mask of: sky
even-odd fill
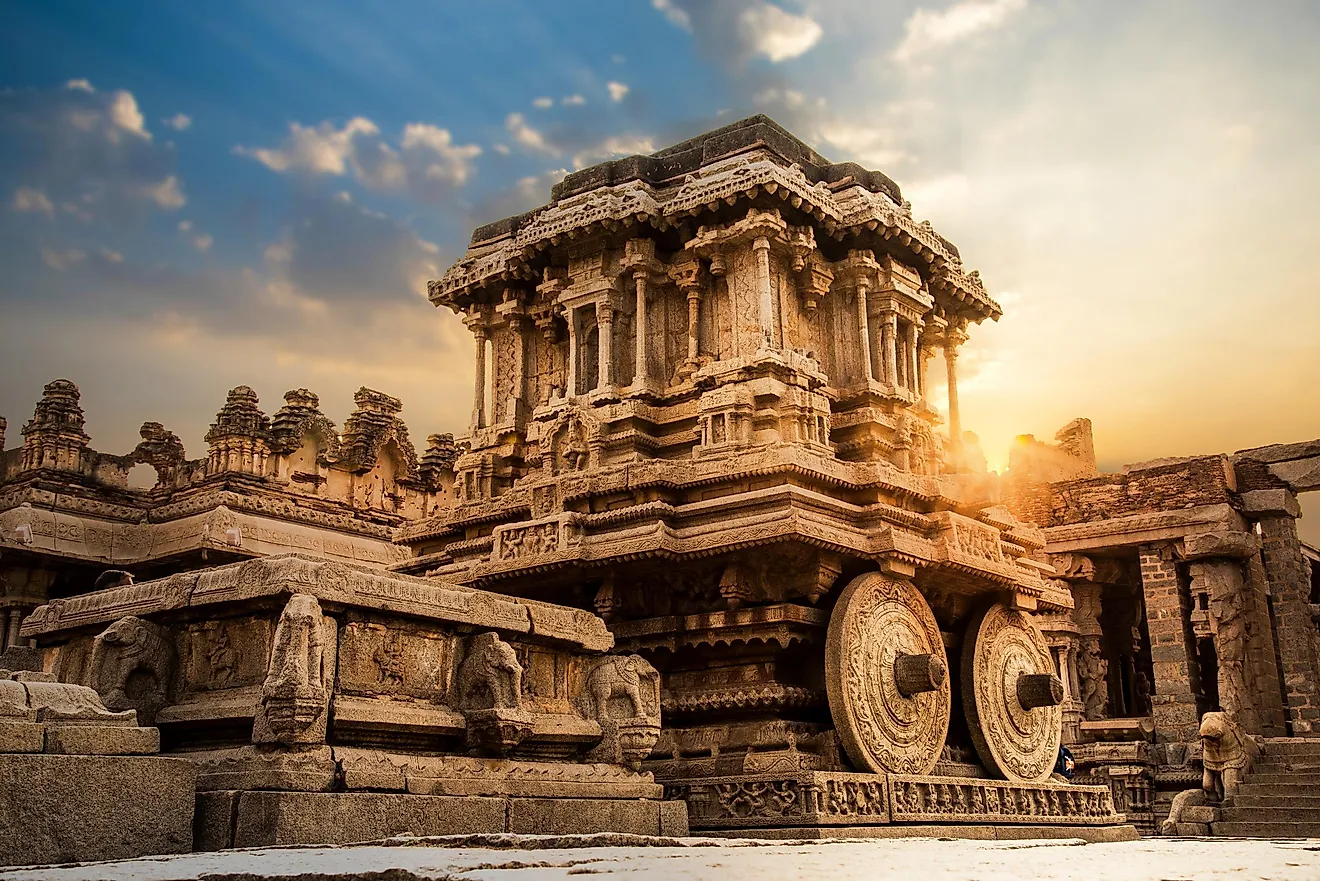
[[[978,434],[992,467],[1003,467],[1016,434],[1048,439],[1074,416],[1091,417],[1101,466],[1320,437],[1320,303],[1314,259],[1320,248],[1320,6],[1309,0],[1160,0],[646,0],[452,3],[432,0],[185,3],[0,0],[0,356],[7,371],[0,393],[11,448],[44,383],[61,376],[79,384],[95,449],[127,453],[143,420],[163,421],[196,457],[229,387],[250,384],[273,413],[286,389],[309,387],[341,425],[361,384],[400,396],[415,443],[438,431],[466,432],[472,392],[472,341],[460,321],[426,302],[425,285],[461,255],[472,227],[543,204],[564,173],[613,157],[651,151],[752,113],[765,112],[834,161],[858,161],[897,180],[918,219],[929,219],[980,273],[1006,315],[975,328],[958,364],[963,425]],[[1320,503],[1315,514],[1303,530],[1320,540]]]

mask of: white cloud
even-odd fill
[[[356,136],[376,136],[380,131],[372,121],[356,116],[339,129],[326,121],[315,127],[306,127],[297,122],[290,123],[290,134],[279,148],[249,148],[240,146],[235,148],[238,153],[255,159],[275,171],[301,170],[338,175],[346,174],[348,160],[354,150],[353,141]]]
[[[186,198],[182,191],[179,179],[173,174],[163,180],[155,183],[143,185],[137,188],[137,195],[154,202],[163,209],[174,210],[183,207],[186,203]]]
[[[438,197],[448,189],[465,185],[474,171],[473,160],[483,152],[476,144],[457,144],[448,130],[431,124],[415,122],[406,125],[397,148],[386,142],[374,121],[357,116],[340,128],[326,121],[314,128],[291,122],[289,137],[277,148],[235,147],[237,153],[251,157],[278,172],[295,171],[342,176],[351,172],[363,183],[374,190],[401,191],[424,197]]]
[[[508,155],[510,152],[510,148],[505,144],[501,143],[497,143],[492,146],[492,148],[495,152],[501,155]]]
[[[505,127],[516,142],[527,149],[552,154],[557,152],[548,142],[542,133],[528,124],[522,113],[510,113],[505,119]]]
[[[674,5],[673,0],[652,0],[652,6],[663,14],[673,24],[689,32],[692,28],[691,18],[686,11]]]
[[[932,52],[971,38],[982,32],[1000,27],[1012,16],[1026,8],[1029,0],[964,0],[939,11],[920,8],[914,11],[905,23],[905,33],[903,39],[892,54],[894,60],[904,63],[912,63]]]
[[[178,113],[173,116],[163,119],[162,123],[168,127],[178,131],[183,131],[189,129],[192,123],[191,117],[182,113]]]
[[[907,154],[900,146],[900,139],[894,131],[885,126],[836,119],[821,123],[819,134],[822,138],[842,150],[845,158],[879,170],[890,167],[906,158]]]
[[[196,249],[202,252],[208,252],[213,242],[213,236],[204,233],[196,236],[191,239],[192,243]]]
[[[102,247],[100,251],[101,256],[110,263],[118,264],[123,262],[123,257],[121,253],[107,248]]]
[[[42,190],[29,187],[20,187],[15,191],[11,204],[12,209],[17,212],[30,212],[43,214],[49,218],[54,217],[54,207],[50,200]]]
[[[623,83],[615,81],[610,81],[607,85],[611,100],[615,102],[622,101],[625,96],[629,93],[630,87]]]
[[[446,182],[459,187],[467,182],[472,171],[472,162],[483,150],[476,144],[463,145],[455,144],[449,131],[432,125],[420,123],[410,123],[405,128],[401,146],[405,153],[415,153],[424,165],[424,175],[429,180]]]
[[[119,90],[114,93],[108,109],[110,118],[115,126],[136,136],[150,140],[152,135],[144,128],[144,118],[133,95],[125,90]]]
[[[580,106],[586,104],[586,100],[581,94],[572,94],[561,99],[561,104],[565,106]]]
[[[580,169],[594,162],[616,157],[651,153],[655,151],[652,141],[648,138],[637,136],[614,136],[574,154],[573,161],[574,169]]]
[[[181,232],[188,233],[192,228],[192,222],[189,220],[180,220],[177,225],[177,229]]]
[[[87,79],[71,79],[65,83],[65,88],[71,90],[82,91],[94,94],[95,90]]]
[[[58,251],[44,246],[41,250],[42,261],[53,270],[61,271],[85,260],[87,256],[86,252],[78,249],[69,249]]]
[[[554,105],[554,101],[551,97],[545,96],[535,98],[532,102],[533,106],[539,109],[548,109]]]
[[[821,26],[807,15],[795,15],[769,3],[762,3],[748,7],[741,13],[739,25],[741,30],[754,52],[763,55],[775,63],[800,56],[816,45],[823,33]]]

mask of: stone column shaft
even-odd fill
[[[918,362],[918,331],[916,323],[908,324],[905,356],[906,358],[909,388],[915,395],[920,393]]]
[[[641,386],[648,384],[647,331],[647,272],[634,272],[636,297],[635,320],[635,369],[634,384]]]
[[[19,632],[24,615],[22,611],[15,607],[8,610],[8,621],[7,636],[4,647],[15,646],[19,644]]]
[[[487,368],[486,347],[488,335],[484,328],[474,329],[474,335],[476,342],[476,369],[472,423],[474,429],[484,427],[485,421]]]
[[[864,279],[859,279],[857,284],[856,295],[857,317],[860,336],[860,349],[861,357],[864,367],[864,377],[868,383],[874,381],[870,340],[868,309],[869,282]]]
[[[884,366],[886,382],[895,387],[899,385],[897,350],[897,315],[893,312],[887,312],[884,317],[884,323],[882,327],[882,340],[885,361]]]
[[[694,287],[686,291],[686,295],[688,310],[688,361],[692,363],[697,362],[699,351],[699,329],[700,309],[702,299],[700,289]]]
[[[769,260],[769,240],[764,237],[757,237],[752,245],[756,256],[757,274],[757,283],[759,295],[759,316],[762,335],[762,348],[767,349],[774,348],[774,313]]]
[[[607,302],[596,302],[596,312],[598,331],[598,388],[611,387],[614,383],[613,358],[612,346],[613,338],[613,318],[614,308]]]
[[[566,397],[572,397],[578,394],[577,387],[578,362],[579,358],[578,347],[578,334],[576,310],[570,310],[567,315],[568,343],[567,384]]]

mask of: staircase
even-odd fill
[[[1274,738],[1264,740],[1262,752],[1253,769],[1241,786],[1231,806],[1222,808],[1220,820],[1212,824],[1213,835],[1219,836],[1286,838],[1320,838],[1320,738]]]

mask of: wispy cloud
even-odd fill
[[[622,101],[630,91],[630,87],[623,83],[615,81],[611,81],[607,83],[607,87],[611,100],[615,102]]]
[[[476,169],[473,163],[483,150],[476,144],[456,144],[449,130],[429,124],[414,122],[405,126],[397,147],[387,142],[374,122],[364,117],[355,117],[339,127],[327,121],[313,127],[291,122],[288,135],[280,146],[274,148],[237,146],[234,152],[255,159],[276,172],[297,172],[343,176],[350,172],[368,188],[385,191],[405,191],[421,197],[442,195],[450,189],[466,184]]]
[[[970,39],[984,32],[1001,27],[1012,17],[1027,7],[1029,0],[964,0],[938,11],[922,8],[915,10],[905,23],[903,39],[891,54],[899,63],[910,63],[924,60],[929,54]]]

